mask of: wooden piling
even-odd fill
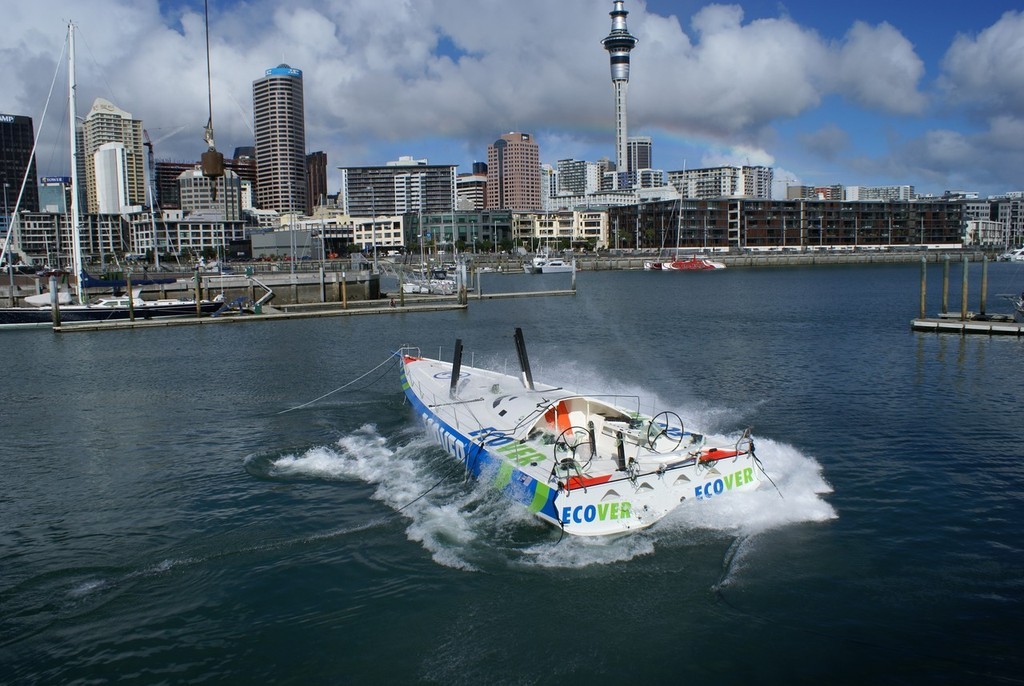
[[[201,316],[201,274],[197,266],[195,273],[195,300],[196,316],[197,318]]]
[[[921,261],[920,292],[920,299],[919,318],[922,319],[926,318],[926,292],[927,270],[927,261],[926,257],[922,256]]]
[[[961,320],[967,320],[968,298],[968,267],[969,263],[966,254],[963,258],[961,305],[961,311],[960,316]]]
[[[979,312],[981,315],[985,315],[986,307],[988,284],[988,256],[984,255],[982,261],[982,272],[981,291]]]
[[[948,299],[949,279],[950,261],[948,255],[943,255],[943,280],[942,291],[941,314],[948,314]]]
[[[59,328],[61,325],[61,318],[59,304],[58,282],[56,275],[51,274],[49,278],[49,288],[52,311],[52,323],[54,328]]]
[[[128,298],[129,314],[129,321],[135,322],[134,300],[133,296],[131,279],[131,275],[130,271],[126,271],[125,274],[126,286],[126,290]]]

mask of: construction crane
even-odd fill
[[[153,233],[154,266],[158,272],[160,268],[159,255],[159,245],[155,220],[158,204],[156,190],[156,176],[154,150],[155,142],[160,142],[176,134],[188,126],[182,125],[159,137],[154,143],[146,129],[143,129],[143,144],[147,149],[147,162],[149,181],[147,185]]]
[[[147,130],[143,128],[143,144],[147,149],[147,165],[151,181],[155,185],[155,169],[154,148],[155,144],[159,143],[169,138],[183,130],[189,125],[183,124],[164,134],[154,141],[151,138]],[[155,191],[151,200],[155,203]]]

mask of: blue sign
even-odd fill
[[[41,183],[46,184],[60,184],[69,185],[71,182],[71,178],[66,176],[52,176],[48,177],[41,177]]]
[[[269,76],[273,75],[278,76],[285,76],[302,77],[302,71],[296,68],[292,68],[285,64],[281,64],[273,68],[266,69],[265,76]]]

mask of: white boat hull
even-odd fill
[[[401,350],[403,388],[409,402],[434,439],[478,478],[488,481],[510,498],[525,505],[533,514],[573,535],[592,536],[621,534],[649,527],[685,502],[697,503],[759,486],[761,469],[746,433],[738,444],[709,448],[704,436],[684,429],[676,414],[669,412],[649,417],[614,405],[614,401],[639,403],[637,398],[585,397],[557,387],[535,384],[531,390],[519,378],[480,368],[461,367],[454,394],[450,386],[453,363],[420,357],[418,349]]]

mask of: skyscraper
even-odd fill
[[[635,178],[638,171],[652,168],[652,139],[648,136],[634,136],[627,139],[628,157],[628,167],[627,171]]]
[[[281,63],[276,67],[267,69],[264,77],[253,82],[253,97],[256,159],[257,167],[257,203],[261,209],[275,210],[280,213],[305,212],[307,207],[307,180],[305,145],[303,88],[302,71]]]
[[[517,211],[529,211],[542,209],[541,192],[539,149],[531,134],[516,132],[511,132],[503,135],[488,147],[487,178],[487,209],[503,209]]]
[[[307,155],[307,179],[308,183],[307,192],[307,203],[306,213],[311,215],[315,207],[328,205],[326,199],[328,188],[327,165],[327,154],[321,150]]]
[[[637,44],[637,39],[628,32],[626,21],[627,11],[623,9],[624,0],[614,0],[613,10],[610,14],[612,21],[611,32],[601,42],[610,55],[610,66],[615,102],[616,124],[616,165],[619,172],[628,172],[626,100],[627,86],[629,78],[630,52]]]
[[[0,194],[6,193],[7,205],[3,211],[8,215],[13,212],[26,170],[30,170],[20,208],[34,212],[39,210],[35,160],[32,154],[34,143],[34,134],[33,121],[31,117],[6,114],[0,114]],[[5,220],[0,220],[0,225],[6,226]]]
[[[408,155],[382,166],[340,167],[341,175],[340,203],[346,213],[359,217],[390,215],[421,211],[425,213],[452,212],[455,207],[456,187],[456,165],[432,165],[425,159],[417,160]]]
[[[120,193],[122,203],[120,208],[104,207],[110,213],[117,213],[129,206],[146,206],[146,159],[143,140],[143,122],[133,118],[131,113],[124,111],[103,98],[96,98],[88,115],[80,126],[81,134],[78,139],[79,155],[78,159],[79,177],[85,181],[86,205],[88,214],[100,213],[97,177],[96,155],[105,144],[116,143],[123,145],[123,152],[118,153],[120,159],[116,174],[123,174],[123,180],[107,177],[111,184],[123,183],[123,189]],[[102,161],[99,168],[110,170],[114,168]],[[112,150],[111,145],[103,150]]]

